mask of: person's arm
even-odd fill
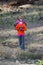
[[[25,22],[26,27],[27,25],[27,23]]]
[[[18,31],[19,29],[19,25],[17,24],[15,28],[15,30],[17,30]]]
[[[24,23],[23,27],[23,31],[26,31],[27,29],[26,25]]]

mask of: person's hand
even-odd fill
[[[21,28],[20,26],[19,30],[23,30],[22,26]]]

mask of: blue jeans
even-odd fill
[[[25,49],[25,37],[23,36],[19,36],[19,46],[21,49]]]

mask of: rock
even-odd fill
[[[16,64],[20,65],[20,63],[17,59],[16,62]]]

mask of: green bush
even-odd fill
[[[36,65],[43,65],[43,60],[38,60],[38,62],[36,62]]]

